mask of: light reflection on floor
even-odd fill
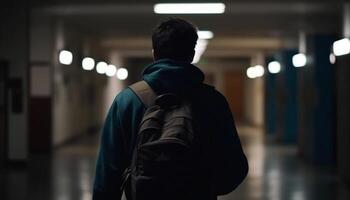
[[[334,174],[334,169],[313,166],[300,161],[297,157],[297,152],[294,146],[265,145],[262,130],[245,126],[239,126],[240,135],[250,166],[250,170],[248,175],[244,182],[234,191],[227,195],[219,197],[219,200],[314,200],[324,199],[345,200],[350,200],[349,189],[339,183]],[[22,200],[26,199],[41,200],[90,200],[96,156],[98,145],[98,137],[92,136],[83,139],[77,143],[62,148],[56,151],[52,157],[46,156],[34,156],[26,168],[14,169],[8,169],[0,171],[0,200]]]
[[[219,197],[219,200],[233,200],[237,199],[250,200],[317,200],[321,199],[346,200],[350,199],[349,189],[347,186],[340,184],[335,175],[334,169],[327,167],[314,166],[304,162],[297,157],[297,148],[294,146],[285,146],[265,143],[264,134],[261,129],[244,126],[239,126],[239,131],[243,146],[249,162],[250,168],[249,174],[243,183],[234,191],[227,195]]]

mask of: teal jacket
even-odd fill
[[[213,88],[203,84],[204,76],[200,69],[190,64],[182,63],[167,59],[163,59],[157,61],[146,67],[143,73],[143,78],[152,88],[158,94],[162,94],[171,92],[192,100],[194,117],[196,121],[197,130],[208,137],[209,144],[203,148],[203,155],[201,159],[203,163],[203,171],[200,182],[207,182],[211,185],[205,190],[206,185],[201,186],[200,191],[207,191],[212,194],[204,194],[204,196],[210,196],[214,197],[231,192],[234,189],[242,182],[248,171],[248,164],[242,149],[241,145],[230,109],[224,96]],[[109,111],[102,130],[101,143],[97,162],[93,194],[93,199],[98,200],[121,199],[121,193],[119,189],[121,185],[123,171],[129,166],[138,130],[138,126],[146,109],[140,100],[130,88],[126,88],[117,95]]]

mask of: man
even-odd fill
[[[160,24],[154,31],[152,36],[154,63],[145,68],[143,75],[143,79],[157,95],[168,93],[173,93],[191,100],[193,113],[196,129],[203,139],[199,145],[200,149],[195,159],[200,169],[193,175],[197,181],[193,186],[193,193],[196,199],[216,199],[217,195],[227,194],[237,187],[244,179],[248,170],[248,165],[239,140],[231,112],[224,96],[213,88],[203,84],[204,76],[200,69],[191,64],[195,51],[194,49],[198,38],[196,28],[187,21],[176,18],[171,18]],[[122,194],[119,189],[122,183],[122,175],[124,171],[130,164],[139,126],[146,108],[132,89],[126,88],[117,95],[110,109],[105,122],[102,133],[100,150],[97,165],[93,196],[94,200],[120,199]]]

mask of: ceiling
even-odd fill
[[[274,1],[262,0],[258,1],[248,0],[239,0],[237,1],[226,1],[226,12],[221,15],[175,15],[191,21],[203,30],[210,30],[214,32],[214,37],[209,44],[207,55],[240,55],[258,51],[271,51],[282,48],[289,48],[296,47],[298,34],[301,30],[311,34],[317,33],[324,34],[340,34],[342,27],[342,1],[327,0],[321,1],[302,1],[284,0]],[[133,0],[84,0],[48,0],[33,0],[32,14],[40,16],[50,16],[56,19],[62,20],[67,27],[81,32],[84,36],[94,38],[104,47],[110,49],[122,49],[126,52],[140,53],[146,49],[149,53],[150,43],[150,37],[153,27],[162,20],[172,15],[158,15],[153,13],[153,4],[160,1],[148,0],[137,1]]]

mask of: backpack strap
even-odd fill
[[[146,107],[147,108],[153,105],[155,100],[157,96],[155,92],[153,90],[148,84],[147,82],[143,81],[139,81],[128,87],[132,90],[133,90],[138,97]]]

